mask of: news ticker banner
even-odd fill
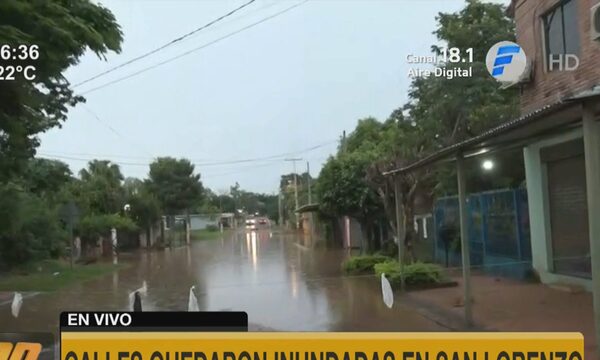
[[[151,313],[119,313],[80,312],[61,314],[60,354],[55,353],[62,360],[409,360],[540,360],[544,359],[561,360],[573,360],[584,359],[583,336],[579,333],[346,333],[247,332],[247,317],[245,313]],[[50,335],[5,334],[0,339],[0,360],[49,360],[56,348]]]
[[[135,312],[131,313],[62,313],[61,318],[61,360],[410,360],[463,360],[527,360],[531,359],[576,360],[584,358],[583,336],[579,333],[345,333],[247,332],[247,313],[205,313],[201,312],[169,313]]]
[[[235,333],[231,332],[211,333],[173,332],[114,333],[108,332],[70,332],[62,335],[61,360],[410,360],[531,360],[551,359],[578,360],[584,358],[583,335],[574,333],[286,333]]]

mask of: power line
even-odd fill
[[[158,52],[199,32],[232,15],[246,7],[257,0],[250,0],[242,5],[200,27],[177,38],[155,49],[134,58],[121,64],[109,69],[83,81],[76,84],[72,87],[77,87],[110,73],[116,70],[124,67],[132,63],[145,58]]]
[[[195,52],[203,49],[228,38],[281,15],[309,1],[310,0],[304,0],[304,1],[284,9],[274,14],[248,25],[228,34],[178,55],[140,70],[131,74],[124,76],[98,86],[86,91],[82,92],[82,95],[88,94],[114,84],[121,82],[171,62]]]
[[[300,150],[291,152],[261,157],[242,159],[217,161],[211,162],[192,162],[195,166],[202,167],[226,165],[232,165],[244,163],[267,161],[271,161],[275,162],[282,161],[283,157],[298,154],[305,153],[330,145],[338,140],[333,141],[329,141],[324,143]],[[75,156],[61,155],[56,155],[40,152],[39,155],[49,158],[53,158],[77,161],[89,161],[94,159],[92,158],[84,158]],[[149,166],[150,163],[146,162],[130,162],[114,161],[110,160],[115,164],[131,166]],[[103,157],[98,155],[88,154],[94,158]]]
[[[80,152],[74,153],[66,152],[50,150],[45,150],[46,155],[51,156],[77,156],[90,157],[90,159],[99,158],[117,158],[129,160],[150,160],[154,157],[144,156],[135,156],[112,154],[102,154],[84,153],[86,152],[78,153]],[[196,161],[206,161],[211,159],[202,159]]]
[[[104,121],[93,111],[87,106],[84,104],[82,104],[82,107],[96,120],[100,123],[107,127],[109,130],[122,139],[127,143],[129,143],[137,146],[138,149],[141,150],[148,155],[152,157],[152,155],[142,147],[138,145],[132,143],[131,141],[127,140],[125,136],[124,136],[120,133],[108,123]]]
[[[244,168],[233,171],[223,173],[211,174],[202,175],[202,179],[206,179],[224,176],[236,174],[245,172],[250,171],[254,169],[267,167],[272,166],[278,164],[275,162],[272,162],[264,164],[249,166]]]

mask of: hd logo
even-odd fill
[[[54,348],[55,346],[52,334],[42,333],[0,333],[0,360],[54,360]]]

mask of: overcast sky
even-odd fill
[[[286,157],[304,158],[298,163],[299,171],[310,161],[311,175],[316,176],[326,158],[335,151],[338,140],[344,130],[352,131],[358,119],[371,116],[383,119],[405,102],[409,83],[407,54],[426,55],[435,40],[433,34],[436,13],[455,11],[464,6],[464,0],[398,0],[376,1],[311,0],[281,15],[179,59],[128,79],[86,94],[87,104],[70,110],[69,118],[60,129],[54,129],[41,136],[42,142],[38,152],[41,156],[58,158],[67,162],[76,173],[92,158],[108,159],[120,164],[125,176],[146,177],[150,160],[159,156],[186,157],[194,162],[205,186],[217,191],[226,189],[237,181],[243,189],[261,192],[276,192],[280,174],[292,172],[292,163],[283,161]],[[238,7],[248,0],[104,0],[100,2],[113,11],[124,33],[123,52],[118,55],[110,54],[106,63],[89,53],[67,73],[68,80],[75,84],[168,42]],[[240,12],[176,45],[77,88],[77,93],[81,93],[203,45],[300,2],[288,1],[259,0]],[[247,162],[231,163],[247,159],[263,159]]]

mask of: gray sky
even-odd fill
[[[38,152],[41,156],[58,158],[67,162],[76,173],[92,158],[108,159],[120,164],[125,176],[146,177],[149,163],[156,156],[187,157],[195,163],[205,185],[216,191],[226,189],[237,181],[244,189],[262,192],[276,192],[280,174],[292,172],[292,164],[281,159],[292,156],[303,158],[298,171],[310,160],[312,176],[316,176],[326,158],[334,152],[343,130],[352,131],[358,119],[371,116],[383,119],[405,102],[409,82],[406,54],[426,55],[434,41],[435,15],[439,12],[456,11],[464,5],[464,0],[399,0],[373,1],[311,0],[287,13],[177,60],[121,82],[87,94],[87,104],[72,109],[64,126],[41,135],[42,143]],[[72,83],[77,83],[161,45],[210,21],[243,4],[246,0],[103,0],[100,2],[113,11],[124,32],[123,52],[103,62],[90,53],[66,75]],[[219,24],[159,53],[77,88],[80,93],[195,48],[301,1],[259,0],[253,4]],[[242,163],[214,164],[243,159],[268,158],[272,159]]]

